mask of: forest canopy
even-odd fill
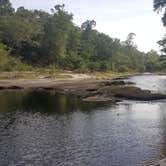
[[[132,71],[153,71],[166,69],[164,64],[163,64],[159,55],[156,51],[153,50],[147,53],[139,51],[134,43],[134,38],[136,34],[132,33],[128,34],[125,41],[120,41],[120,39],[114,38],[95,30],[96,22],[95,20],[86,20],[80,27],[74,24],[73,19],[73,14],[67,11],[64,4],[55,5],[50,11],[50,13],[40,10],[30,10],[26,9],[22,6],[15,10],[9,0],[0,0],[0,70],[9,70],[18,65],[26,65],[44,67],[52,65],[54,67],[68,70],[85,71],[115,71],[119,72]]]

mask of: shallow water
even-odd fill
[[[141,76],[135,76],[130,78],[130,82],[131,81],[135,82],[137,86],[143,89],[147,89],[152,91],[161,93],[166,94],[166,76],[164,75],[153,75],[155,76],[149,75],[143,75]]]
[[[78,99],[72,96],[67,96],[56,94],[55,92],[37,91],[0,91],[0,166],[78,166],[137,166],[148,163],[156,159],[166,155],[166,105],[165,101],[146,102],[138,102],[124,101],[116,105],[112,105],[108,103],[101,103],[99,104],[82,102]],[[135,82],[137,86],[145,89],[150,89],[156,92],[166,93],[166,76],[136,76],[129,79]]]

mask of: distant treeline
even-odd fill
[[[83,23],[81,27],[76,26],[73,22],[73,15],[65,10],[65,4],[57,5],[52,9],[50,13],[40,10],[28,10],[23,7],[19,7],[16,11],[12,6],[9,0],[1,0],[0,3],[0,70],[9,70],[13,68],[19,69],[19,66],[26,65],[43,67],[50,66],[54,66],[54,67],[68,70],[85,71],[115,71],[119,72],[128,71],[150,71],[161,70],[165,68],[165,65],[156,51],[151,51],[147,53],[144,53],[138,50],[133,41],[136,34],[131,33],[127,36],[126,41],[121,42],[119,39],[109,37],[109,36],[94,29],[97,23],[93,20],[88,20]]]

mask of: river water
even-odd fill
[[[166,156],[166,101],[144,102],[132,101],[124,101],[115,105],[107,103],[89,103],[83,102],[72,96],[59,95],[54,92],[38,91],[0,91],[0,166],[132,166],[147,165],[159,158]],[[137,84],[136,86],[156,92],[160,92],[166,94],[166,76],[136,76],[129,79]]]

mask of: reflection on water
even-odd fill
[[[149,75],[141,75],[143,76],[139,76],[131,77],[131,81],[135,82],[138,87],[149,90],[153,90],[152,91],[161,93],[166,94],[166,75],[157,75],[153,76]]]
[[[37,112],[49,114],[59,113],[60,114],[67,113],[71,113],[69,112],[80,110],[85,112],[95,108],[103,107],[103,103],[92,103],[82,102],[77,98],[73,96],[67,96],[59,94],[53,91],[25,91],[10,90],[6,91],[1,91],[0,94],[0,111],[3,112],[10,112],[15,110],[31,112]],[[107,103],[108,104],[104,104],[104,109],[107,105],[108,108],[111,105]]]
[[[0,166],[23,166],[27,165],[38,166],[71,166],[75,165],[84,166],[135,166],[155,160],[155,159],[166,155],[166,105],[165,101],[149,102],[134,102],[124,101],[116,105],[111,105],[108,103],[101,103],[99,104],[82,102],[78,99],[72,96],[67,96],[56,94],[55,92],[37,91],[0,91]]]

